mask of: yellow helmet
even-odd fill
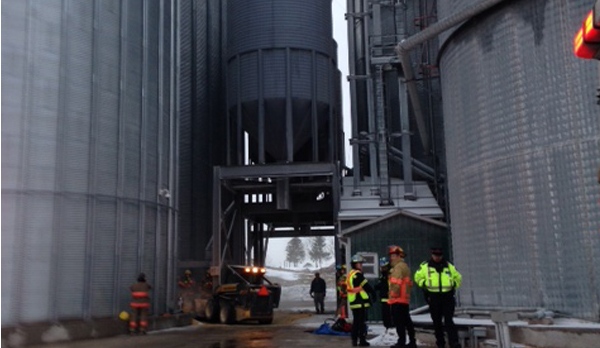
[[[120,320],[127,321],[129,320],[129,313],[126,311],[122,311],[121,313],[120,311],[119,318]]]

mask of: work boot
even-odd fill
[[[408,348],[416,348],[418,347],[415,341],[410,341],[408,345],[405,346]]]

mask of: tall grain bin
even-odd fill
[[[227,10],[228,20],[227,66],[229,143],[229,159],[231,164],[242,165],[244,153],[244,132],[248,138],[248,150],[251,160],[256,163],[332,162],[338,159],[341,145],[341,113],[338,109],[339,77],[336,65],[336,48],[332,36],[331,2],[319,0],[302,1],[288,0],[253,1],[236,0],[228,2]]]
[[[152,312],[164,313],[172,279],[173,243],[172,227],[175,214],[172,199],[177,182],[174,169],[176,165],[172,45],[174,41],[171,2],[102,0],[90,1],[45,0],[41,1],[9,1],[2,5],[2,327],[20,323],[113,316],[128,307],[130,297],[128,285],[134,282],[139,272],[145,272],[154,289]]]
[[[593,1],[539,1],[524,0],[508,2],[464,23],[444,38],[440,59],[447,155],[454,261],[465,276],[459,296],[462,306],[542,307],[593,320],[600,321],[600,210],[598,203],[600,196],[595,174],[600,164],[600,110],[594,99],[597,86],[598,63],[576,59],[572,52],[572,39]],[[475,1],[439,2],[439,15],[443,18]]]
[[[221,0],[186,0],[177,2],[177,27],[179,60],[176,65],[178,84],[178,111],[177,115],[180,126],[178,130],[179,157],[178,176],[179,183],[178,198],[178,243],[179,274],[185,269],[190,268],[200,274],[198,261],[205,257],[205,247],[209,243],[211,223],[211,196],[206,193],[212,191],[212,165],[223,163],[225,142],[223,119],[225,99],[223,89],[224,82],[222,24],[222,14],[226,2]]]

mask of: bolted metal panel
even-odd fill
[[[186,259],[190,257],[191,249],[191,245],[190,240],[193,226],[192,221],[192,199],[191,190],[185,188],[192,187],[192,148],[191,144],[192,140],[192,126],[193,100],[192,95],[193,91],[192,86],[193,81],[192,68],[192,5],[193,1],[181,1],[178,11],[177,16],[179,23],[178,38],[179,52],[178,73],[179,102],[178,106],[179,122],[179,136],[178,141],[180,166],[179,167],[179,190],[178,206],[181,213],[179,220],[179,237],[178,244],[180,245],[178,252],[181,259]]]
[[[597,64],[575,59],[572,53],[572,39],[590,5],[585,1],[517,1],[493,10],[477,20],[465,24],[448,39],[440,60],[442,81],[454,258],[458,267],[465,275],[460,297],[462,305],[544,307],[587,319],[600,320],[600,250],[600,211],[597,204],[600,197],[596,176],[600,155],[600,112],[594,100],[597,83]]]
[[[279,1],[264,1],[248,3],[242,0],[229,1],[228,8],[228,55],[233,56],[243,52],[263,49],[293,47],[317,51],[322,53],[329,54],[330,50],[332,31],[331,2],[314,0],[300,2],[291,0]]]
[[[114,252],[116,244],[116,200],[99,199],[94,202],[94,213],[95,217],[91,234],[92,246],[89,245],[92,262],[90,266],[89,278],[90,278],[89,286],[86,290],[90,292],[90,302],[89,307],[91,317],[103,317],[108,316],[113,313],[112,306],[115,299],[113,291],[115,271]],[[132,278],[136,277],[135,273]]]
[[[144,259],[167,254],[167,242],[138,247],[139,235],[152,230],[151,240],[167,226],[156,218],[159,208],[171,214],[174,209],[170,200],[158,200],[158,187],[177,180],[170,175],[174,161],[168,150],[159,155],[159,143],[169,150],[175,140],[171,131],[170,94],[158,87],[170,83],[169,55],[171,34],[161,21],[171,13],[170,2],[48,0],[44,1],[18,1],[2,6],[3,25],[2,56],[3,63],[2,100],[2,197],[6,204],[2,206],[3,258],[3,327],[27,322],[114,315],[124,308],[130,295],[124,289],[135,280]],[[169,281],[166,270],[157,267],[148,274],[162,277],[148,280],[164,288]],[[156,294],[158,303],[166,303],[165,293]],[[163,120],[163,132],[159,132],[159,117]],[[167,110],[160,116],[159,109]]]
[[[85,289],[85,263],[81,261],[86,259],[86,233],[81,232],[86,230],[87,212],[87,203],[85,198],[80,196],[65,196],[59,201],[62,206],[61,213],[57,217],[62,223],[60,224],[61,228],[57,235],[54,237],[58,243],[57,254],[62,256],[55,263],[55,269],[50,273],[55,277],[56,311],[56,317],[61,318],[73,318],[82,317],[83,313],[82,302],[83,304]]]

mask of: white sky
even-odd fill
[[[332,0],[333,36],[338,45],[338,67],[341,72],[342,78],[342,89],[344,124],[344,131],[345,135],[344,140],[346,164],[348,167],[352,167],[352,158],[351,149],[349,145],[349,139],[351,136],[351,124],[350,103],[349,84],[347,77],[349,73],[348,62],[348,47],[347,22],[344,16],[346,12],[346,7],[345,0]]]

